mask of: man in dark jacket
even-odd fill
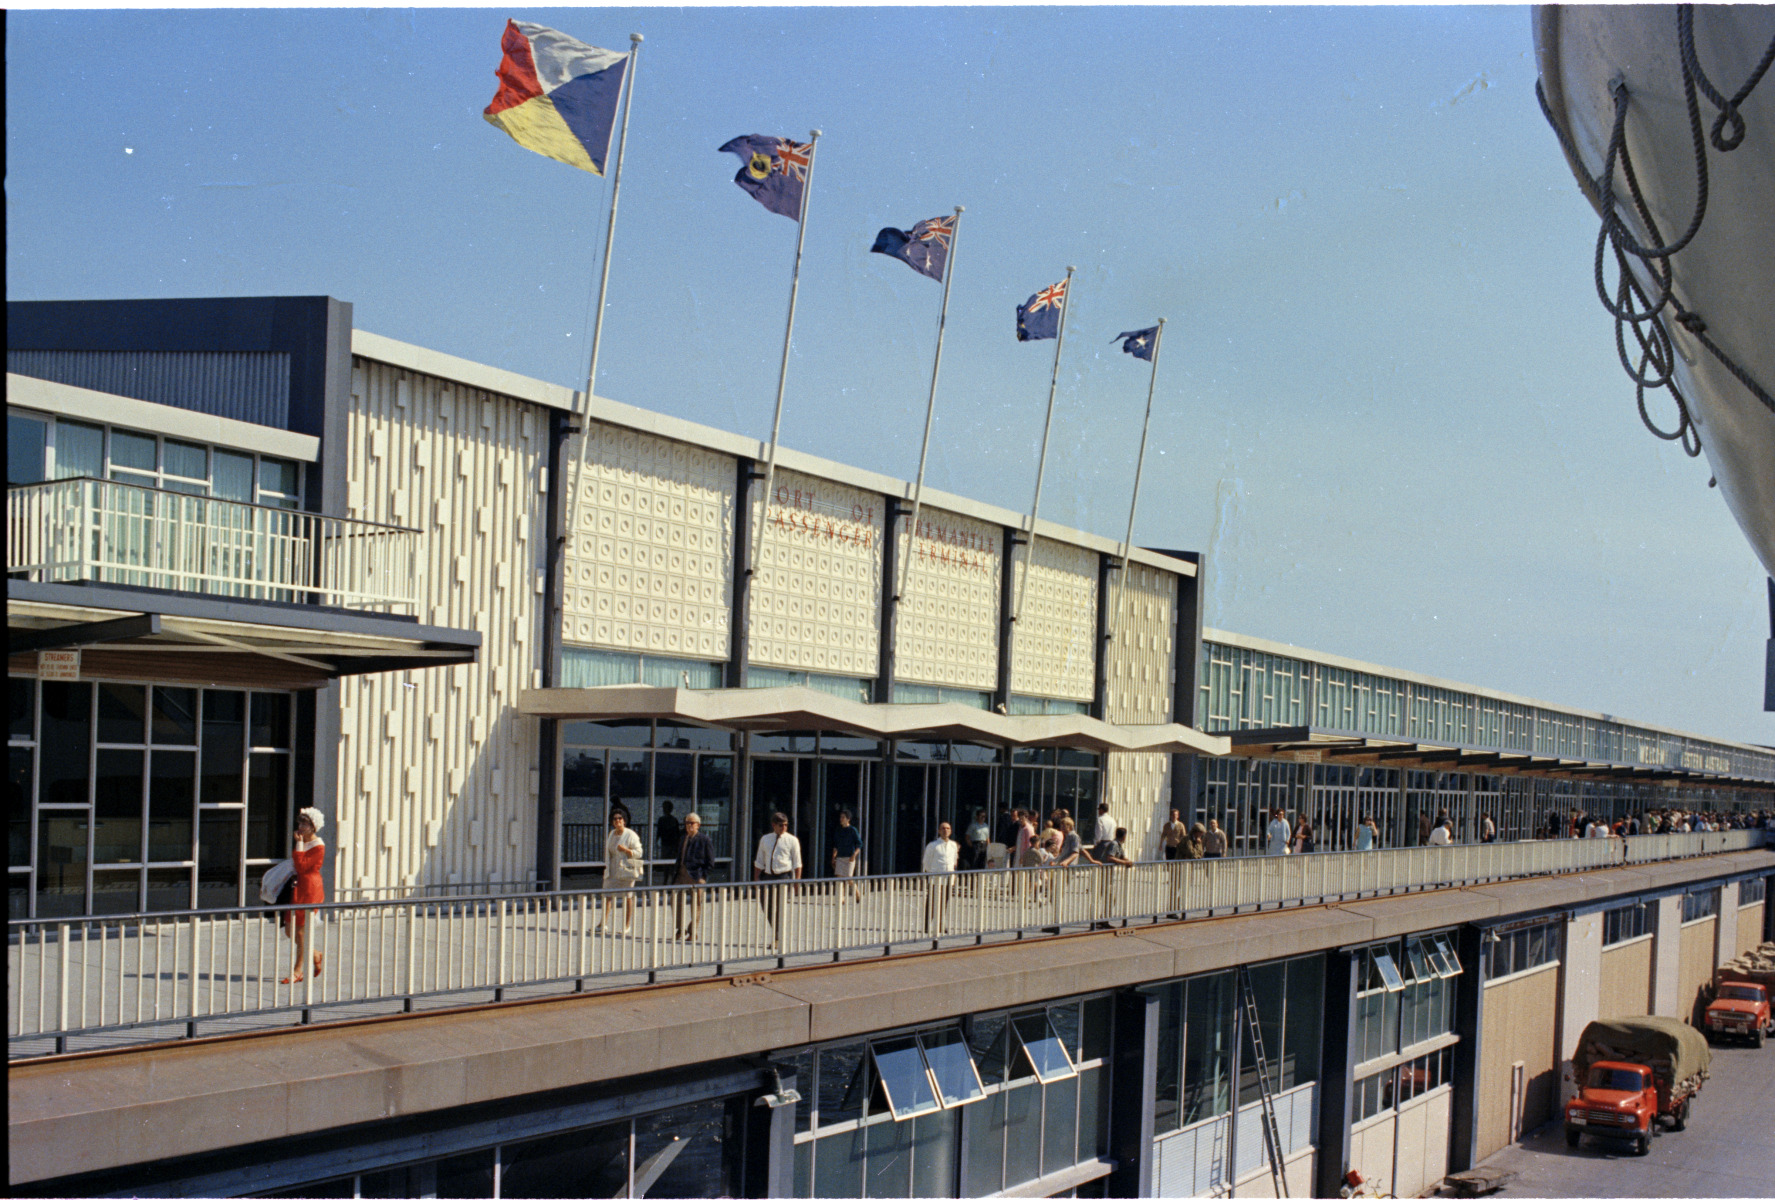
[[[688,886],[688,891],[676,893],[675,910],[678,937],[689,941],[694,935],[695,924],[701,918],[704,899],[703,888],[714,865],[714,850],[712,840],[702,832],[700,816],[693,811],[685,816],[683,823],[683,836],[679,848],[673,879],[675,884]],[[689,923],[684,922],[687,908],[690,916]]]

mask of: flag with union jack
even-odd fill
[[[1038,291],[1017,308],[1017,336],[1019,341],[1041,340],[1057,337],[1061,314],[1067,295],[1068,281],[1061,281]]]
[[[799,221],[805,184],[811,167],[813,145],[797,143],[788,139],[749,134],[732,139],[719,148],[719,152],[734,153],[743,164],[733,181],[771,211]]]
[[[879,231],[871,252],[885,254],[904,261],[916,271],[938,281],[942,281],[955,231],[956,217],[952,215],[921,221],[905,231],[889,227]]]

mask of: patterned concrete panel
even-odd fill
[[[1037,537],[1034,542],[1034,560],[1019,621],[1012,666],[1012,692],[1084,701],[1092,700],[1096,619],[1098,555],[1092,550]],[[1025,552],[1014,555],[1013,597],[1023,589],[1026,566]]]
[[[847,676],[874,676],[878,669],[881,575],[885,504],[881,496],[780,468],[775,475],[767,520],[755,552],[757,567],[751,586],[750,661],[761,665]],[[763,497],[750,505],[755,529]]]
[[[896,677],[908,681],[990,692],[996,685],[1002,546],[1002,534],[999,526],[939,510],[923,509],[897,622]],[[897,551],[905,564],[910,531],[902,530]]]
[[[723,454],[594,421],[589,427],[584,471],[576,469],[579,438],[569,439],[566,450],[568,480],[575,482],[566,556],[565,639],[573,644],[713,661],[728,657],[736,462]]]

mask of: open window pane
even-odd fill
[[[1383,986],[1389,992],[1399,992],[1404,990],[1405,984],[1398,967],[1388,952],[1377,950],[1374,954],[1375,969],[1379,972]]]
[[[1440,973],[1446,978],[1461,974],[1463,970],[1451,938],[1446,935],[1438,935],[1435,940],[1440,960],[1438,967]]]
[[[1037,1077],[1045,1083],[1072,1077],[1075,1072],[1070,1056],[1043,1012],[1016,1017],[1013,1023],[1029,1065]]]
[[[1406,950],[1407,966],[1411,982],[1429,982],[1437,977],[1429,962],[1424,944],[1415,938],[1407,942]]]
[[[944,1107],[953,1107],[980,1099],[984,1090],[967,1045],[957,1030],[947,1030],[920,1035],[919,1040],[932,1076],[936,1083],[939,1098]]]
[[[895,1121],[902,1120],[939,1108],[938,1100],[932,1088],[917,1038],[904,1038],[870,1045],[877,1072]]]

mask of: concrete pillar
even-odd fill
[[[1570,1064],[1583,1029],[1598,1016],[1600,996],[1600,965],[1603,913],[1594,912],[1571,918],[1567,923],[1561,974],[1558,1057],[1561,1064],[1561,1106],[1576,1093]]]
[[[1463,925],[1456,933],[1456,948],[1464,971],[1456,977],[1455,1030],[1461,1037],[1453,1052],[1449,1173],[1456,1174],[1476,1167],[1481,1098],[1479,1093],[1483,1044],[1486,949],[1483,930],[1475,925]]]
[[[1721,886],[1719,896],[1719,912],[1716,924],[1716,939],[1714,959],[1716,969],[1736,956],[1737,930],[1739,907],[1739,883],[1729,882]]]
[[[1679,982],[1682,896],[1665,896],[1657,901],[1656,922],[1653,943],[1653,976],[1652,1015],[1680,1018]]]
[[[1336,1197],[1349,1161],[1354,1062],[1351,1051],[1356,1041],[1356,995],[1360,982],[1358,972],[1364,960],[1361,951],[1337,950],[1326,955],[1319,1083],[1319,1122],[1314,1141],[1317,1149],[1315,1195]]]

